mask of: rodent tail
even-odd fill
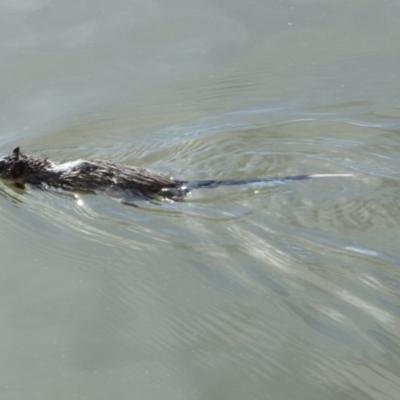
[[[183,188],[188,191],[193,189],[202,188],[213,188],[223,186],[232,186],[252,184],[265,183],[278,183],[288,181],[305,180],[309,179],[322,178],[350,177],[354,174],[313,174],[309,175],[299,175],[279,177],[258,178],[248,179],[243,179],[221,180],[223,181],[215,180],[198,180],[186,183]]]

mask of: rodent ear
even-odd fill
[[[13,151],[13,156],[14,154],[17,158],[20,154],[20,147],[16,147]]]
[[[24,170],[24,162],[22,161],[18,161],[12,165],[10,172],[10,174],[12,178],[17,178],[23,174]]]

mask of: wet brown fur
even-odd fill
[[[33,157],[22,153],[18,146],[11,155],[0,158],[0,177],[13,182],[17,187],[23,187],[28,184],[45,188],[50,187],[68,190],[96,192],[97,191],[120,191],[146,197],[152,197],[156,195],[160,195],[173,198],[177,193],[167,190],[182,187],[186,182],[178,181],[161,174],[142,168],[124,165],[102,160],[79,160],[69,163],[58,163],[45,159]]]

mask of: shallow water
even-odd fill
[[[1,155],[18,146],[29,153],[61,162],[82,158],[101,158],[152,169],[183,179],[227,179],[326,173],[351,173],[350,177],[194,190],[184,203],[137,201],[138,208],[124,206],[105,196],[23,190],[0,181],[0,245],[2,274],[0,312],[2,373],[0,399],[62,399],[206,399],[398,399],[400,394],[400,253],[398,243],[400,220],[399,154],[400,150],[399,65],[399,5],[393,1],[345,3],[327,0],[230,2],[176,1],[55,2],[51,0],[0,1],[1,34],[0,98]]]

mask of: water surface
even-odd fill
[[[398,399],[400,391],[400,255],[398,243],[400,220],[399,151],[400,114],[399,101],[399,5],[393,1],[235,1],[107,1],[61,3],[50,0],[0,1],[1,38],[0,101],[1,155],[18,146],[29,153],[63,162],[80,158],[100,158],[149,168],[183,179],[225,179],[324,173],[351,173],[352,177],[196,190],[182,203],[140,201],[134,209],[104,196],[22,190],[0,182],[1,305],[0,310],[2,375],[0,398],[59,399],[214,399]]]

